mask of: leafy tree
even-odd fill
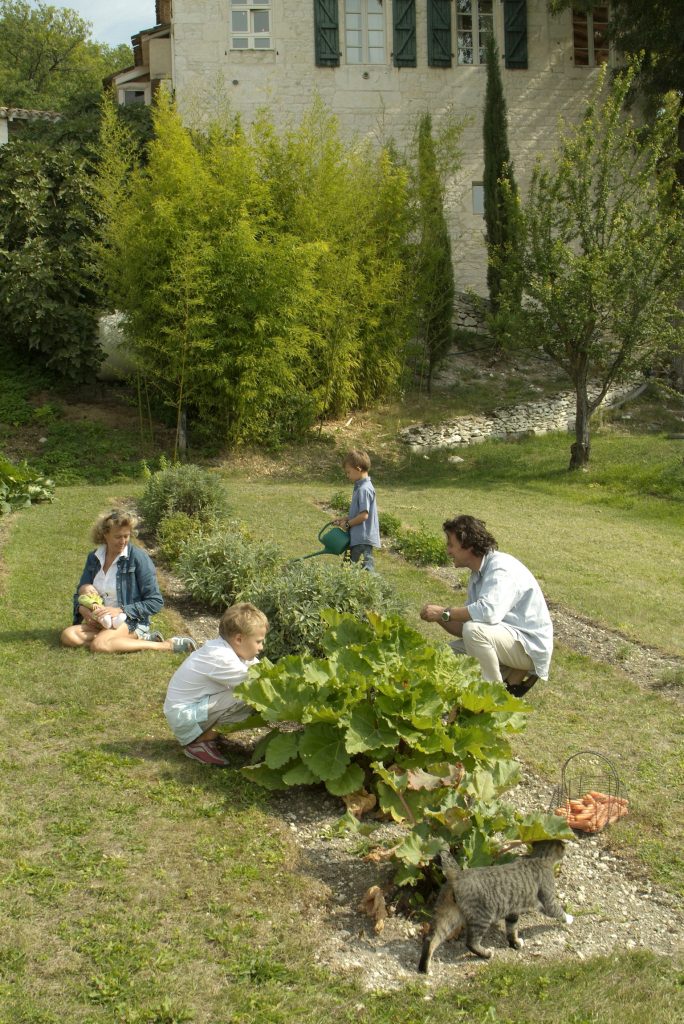
[[[40,0],[33,4],[20,0],[0,0],[0,99],[4,105],[62,111],[75,100],[82,104],[88,95],[96,95],[101,91],[103,78],[112,72],[131,63],[131,50],[126,44],[113,48],[90,39],[90,25],[73,10],[45,4]]]
[[[427,370],[426,377],[427,389],[430,394],[433,373],[447,353],[453,337],[454,280],[450,236],[444,212],[444,181],[440,171],[435,144],[432,134],[432,118],[427,112],[421,118],[418,129],[418,154],[416,180],[418,239],[416,254],[415,294],[417,325],[417,332],[423,347]]]
[[[494,312],[498,311],[504,261],[515,258],[519,242],[519,223],[516,204],[507,202],[506,195],[514,198],[517,194],[508,142],[507,112],[499,63],[499,53],[492,33],[487,33],[486,42],[487,83],[485,97],[483,134],[484,148],[484,211],[488,255],[487,282],[491,306]]]
[[[301,239],[321,246],[315,284],[318,296],[308,323],[311,330],[313,394],[319,416],[334,415],[392,393],[402,372],[410,306],[407,257],[408,217],[408,170],[388,150],[375,151],[369,143],[346,145],[340,138],[336,121],[317,96],[299,125],[278,137],[266,120],[257,125],[255,139],[261,171],[271,193],[280,231],[291,232]]]
[[[400,376],[406,331],[401,327],[407,269],[403,260],[406,174],[368,148],[344,148],[328,115],[316,107],[300,126],[279,137],[265,117],[248,134],[238,120],[214,125],[205,136],[184,129],[171,102],[162,95],[154,113],[155,138],[148,148],[148,162],[130,173],[133,139],[111,111],[105,113],[98,189],[105,233],[97,251],[113,302],[127,314],[133,349],[142,372],[179,416],[183,405],[220,440],[276,443],[303,434],[318,416],[352,407],[389,390]]]
[[[530,193],[522,208],[523,248],[520,262],[510,269],[510,289],[514,297],[522,286],[524,299],[521,310],[502,293],[500,324],[519,345],[540,346],[569,375],[576,393],[575,440],[571,449],[570,469],[586,467],[590,454],[590,418],[611,385],[649,365],[655,354],[682,342],[681,315],[678,308],[684,252],[681,190],[675,186],[674,164],[677,154],[678,97],[667,96],[659,116],[647,131],[637,129],[622,107],[638,69],[634,63],[605,90],[605,68],[581,124],[566,129],[553,162],[535,167]],[[516,203],[509,190],[509,202]]]
[[[98,290],[90,249],[96,226],[93,187],[82,159],[64,150],[50,151],[36,145],[12,143],[0,148],[0,319],[3,325],[2,340],[4,358],[11,358],[9,350],[73,381],[87,379],[99,365],[101,353],[96,343]]]

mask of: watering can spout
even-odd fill
[[[349,548],[350,544],[349,533],[337,526],[331,521],[323,526],[319,532],[318,538],[323,545],[323,549],[319,551],[297,558],[291,561],[296,562],[322,555],[341,555]]]

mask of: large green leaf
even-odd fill
[[[424,826],[413,829],[402,841],[395,851],[396,857],[406,864],[416,866],[428,864],[444,847],[444,843],[441,838],[429,835]]]
[[[301,737],[299,745],[300,756],[304,762],[317,777],[324,781],[340,777],[351,760],[346,750],[343,731],[332,725],[324,723],[317,723],[308,727]]]
[[[355,707],[348,719],[345,737],[347,750],[352,755],[358,753],[374,750],[378,748],[396,747],[399,741],[397,734],[383,719],[378,717],[372,707],[366,704],[362,704]]]
[[[326,781],[326,787],[330,793],[337,796],[341,796],[358,791],[363,786],[365,777],[363,770],[357,763],[351,763],[343,773],[339,777]]]
[[[529,844],[540,840],[557,839],[568,840],[576,838],[565,818],[556,815],[539,812],[534,812],[525,816],[522,822],[517,823],[518,837],[524,842]]]
[[[318,781],[308,767],[299,760],[294,766],[289,768],[284,772],[282,777],[283,781],[287,786],[304,785],[310,785]]]
[[[265,750],[265,760],[267,765],[273,769],[278,769],[297,756],[300,733],[292,732],[286,733],[278,733],[272,737]]]
[[[283,779],[281,773],[268,767],[264,762],[260,764],[244,766],[240,771],[248,778],[267,789],[272,790],[280,790],[288,788]]]

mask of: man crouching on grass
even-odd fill
[[[224,755],[223,740],[214,727],[220,723],[234,723],[244,720],[254,712],[250,707],[234,697],[233,689],[246,678],[250,666],[256,663],[263,647],[268,627],[267,617],[253,605],[245,602],[229,607],[224,613],[219,624],[219,637],[207,642],[185,660],[171,678],[164,705],[164,713],[171,728],[188,758],[207,765],[226,766],[230,763]]]
[[[539,679],[547,680],[553,647],[553,627],[546,603],[538,582],[529,570],[513,556],[498,551],[496,539],[486,530],[484,522],[466,514],[444,522],[447,552],[456,568],[468,568],[471,572],[465,605],[452,607],[430,604],[424,605],[420,613],[422,620],[437,623],[455,638],[450,645],[455,654],[468,654],[479,661],[484,680],[504,682],[509,691],[520,698]]]

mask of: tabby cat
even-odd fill
[[[507,942],[514,949],[521,949],[525,942],[518,936],[517,926],[519,914],[525,911],[541,910],[548,916],[570,924],[574,918],[565,912],[555,896],[554,867],[564,855],[564,843],[557,840],[543,840],[533,844],[531,853],[505,864],[462,870],[449,853],[442,853],[441,862],[447,881],[437,897],[432,930],[425,938],[418,970],[427,974],[433,953],[444,940],[451,936],[458,937],[465,926],[467,948],[480,957],[491,958],[492,950],[482,946],[481,941],[489,927],[497,920],[505,917]]]

